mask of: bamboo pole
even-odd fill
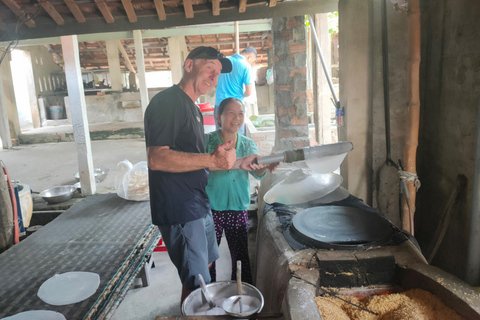
[[[419,71],[421,57],[420,54],[420,0],[410,0],[408,3],[408,20],[409,44],[408,76],[409,94],[409,106],[410,110],[409,117],[409,125],[406,137],[404,159],[405,167],[405,171],[416,175],[416,155],[418,143],[420,108],[419,81]],[[402,215],[402,228],[414,235],[414,220],[416,193],[416,188],[413,180],[407,180],[407,186],[409,198],[403,200]]]

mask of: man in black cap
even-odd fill
[[[170,257],[177,268],[182,284],[182,301],[194,289],[199,286],[197,277],[200,273],[208,284],[210,280],[208,266],[219,257],[213,221],[208,198],[205,191],[209,170],[231,170],[236,169],[255,170],[260,167],[253,163],[255,155],[236,160],[236,152],[232,145],[232,141],[228,141],[217,147],[212,154],[205,153],[203,120],[201,112],[194,102],[201,96],[215,88],[220,73],[229,73],[232,68],[231,62],[215,49],[210,47],[198,47],[190,52],[184,64],[184,73],[181,82],[155,95],[146,109],[144,120],[145,136],[148,158],[151,216],[153,224],[158,226]]]
[[[218,107],[223,100],[227,98],[236,98],[243,102],[245,97],[249,96],[253,93],[254,87],[254,81],[252,69],[253,64],[256,62],[257,52],[255,48],[250,46],[242,50],[240,54],[235,54],[228,58],[232,64],[232,72],[225,74],[219,76],[216,92],[214,117],[215,115],[216,127],[218,131],[219,125],[217,121],[217,111]],[[245,134],[245,125],[244,123],[239,131],[240,134]]]

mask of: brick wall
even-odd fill
[[[304,20],[304,15],[290,18],[274,18],[272,27],[273,33],[275,96],[274,100],[276,121],[275,144],[275,150],[281,150],[294,149],[309,146],[308,114],[306,70],[307,60],[306,47],[306,32]]]

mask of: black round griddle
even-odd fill
[[[292,235],[297,241],[311,245],[317,248],[348,250],[353,250],[382,245],[391,239],[393,229],[390,222],[378,214],[353,207],[337,206],[319,206],[306,209],[299,212],[293,217],[290,230]]]

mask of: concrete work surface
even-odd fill
[[[35,193],[55,186],[72,184],[76,182],[74,175],[78,170],[77,161],[77,150],[74,142],[61,142],[59,143],[49,143],[25,145],[6,150],[0,150],[0,158],[5,164],[9,172],[11,179],[29,185]],[[150,287],[141,287],[140,279],[136,279],[134,283],[112,318],[116,320],[143,320],[152,319],[156,316],[163,315],[180,315],[180,301],[181,285],[176,269],[170,260],[166,252],[155,252],[153,256],[155,261],[155,268],[151,269],[150,278]],[[110,169],[107,178],[97,186],[97,193],[106,193],[115,192],[114,186],[115,176],[118,172],[117,165],[120,161],[127,159],[133,164],[146,160],[145,140],[137,139],[127,139],[123,140],[107,140],[91,141],[94,167],[105,167]],[[224,238],[220,247],[221,256],[217,268],[217,280],[229,280],[231,267],[229,252]]]

